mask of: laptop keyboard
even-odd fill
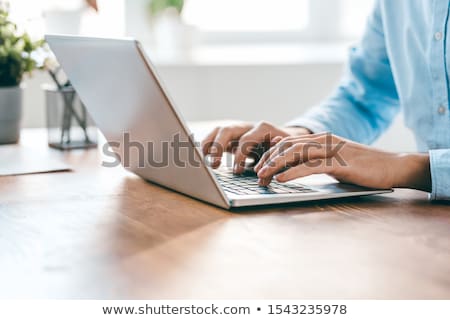
[[[235,175],[231,172],[225,171],[215,171],[216,176],[224,191],[227,192],[238,195],[257,195],[280,194],[289,194],[308,193],[317,192],[317,191],[300,184],[292,183],[283,183],[283,184],[272,181],[270,185],[266,187],[258,185],[258,179],[254,173],[245,173],[241,175]]]

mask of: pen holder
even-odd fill
[[[61,150],[82,149],[93,148],[97,146],[97,129],[87,112],[85,107],[79,98],[74,88],[70,86],[60,89],[50,86],[43,86],[45,92],[47,113],[48,143],[50,147]]]

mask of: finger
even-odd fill
[[[204,155],[208,155],[209,153],[209,149],[214,141],[217,134],[220,129],[221,128],[217,127],[209,133],[203,140],[201,143],[202,151]]]
[[[226,151],[234,154],[239,142],[239,140],[235,139],[234,139],[230,141],[226,149]]]
[[[329,144],[333,144],[339,142],[338,138],[329,133],[319,133],[317,134],[313,134],[306,136],[288,137],[284,139],[284,141],[289,142],[293,144],[305,144],[312,143]]]
[[[257,172],[258,172],[269,157],[269,153],[268,152],[275,146],[283,140],[283,137],[279,136],[277,136],[271,140],[270,145],[270,149],[263,154],[256,165],[255,164],[254,171]]]
[[[294,143],[289,140],[283,140],[278,144],[270,149],[268,153],[267,152],[268,156],[265,163],[262,163],[262,166],[271,163],[272,160],[277,157],[282,155],[294,145]]]
[[[237,144],[237,140],[236,139],[250,129],[245,127],[246,126],[241,126],[237,125],[239,126],[221,127],[217,127],[213,130],[205,137],[201,143],[202,150],[205,156],[206,155],[211,154],[209,149],[216,139],[217,134],[218,135],[219,131],[230,131],[232,134],[234,140],[231,140],[227,146],[226,150],[228,151],[232,149]]]
[[[289,166],[295,165],[300,161],[300,157],[296,151],[297,147],[298,146],[294,146],[289,148],[283,153],[278,153],[278,155],[268,160],[257,173],[259,179],[265,179],[270,178],[274,175],[283,169]]]
[[[251,154],[253,149],[260,143],[262,139],[252,138],[252,135],[244,135],[240,140],[235,152],[234,165],[233,170],[235,174],[241,174],[245,169],[245,161],[247,157]]]
[[[270,143],[270,147],[272,147],[279,143],[282,139],[283,141],[283,137],[281,136],[277,136],[273,138]]]
[[[276,145],[271,147],[269,150],[264,153],[257,165],[254,169],[257,173],[276,155],[277,155],[287,149],[293,144],[285,139],[281,139]]]
[[[268,178],[276,174],[283,169],[289,166],[297,165],[300,163],[306,162],[313,159],[322,159],[330,157],[330,155],[327,151],[327,147],[318,143],[307,143],[305,144],[295,144],[285,151],[275,156],[265,165],[262,168],[258,173],[258,178]]]
[[[264,179],[258,179],[258,184],[261,186],[267,186],[271,183],[272,179],[272,177]]]
[[[318,159],[310,161],[298,165],[289,169],[284,172],[279,174],[274,177],[276,181],[281,183],[308,176],[315,174],[332,174],[335,168],[336,162],[330,161],[330,159]]]
[[[245,160],[250,154],[254,149],[254,147],[258,145],[262,145],[266,148],[268,147],[263,144],[266,144],[270,145],[271,138],[278,136],[287,136],[286,132],[284,132],[270,124],[265,122],[261,122],[261,123],[241,137],[235,156],[235,173],[239,174],[243,172],[245,168]]]
[[[283,139],[283,140],[287,142],[300,143],[306,143],[313,142],[325,144],[325,143],[330,144],[334,144],[345,139],[342,139],[328,132],[321,132],[323,133],[318,133],[314,134],[298,136],[290,136]]]
[[[277,143],[281,145],[272,146],[263,156],[259,162],[257,166],[255,166],[255,173],[262,169],[263,166],[269,162],[276,156],[281,153],[282,153],[288,148],[295,143],[323,143],[327,142],[326,139],[327,135],[330,136],[330,133],[323,133],[311,134],[307,136],[293,136],[284,138]]]
[[[240,138],[239,143],[236,149],[235,155],[234,166],[234,174],[241,174],[245,169],[245,161],[247,157],[251,154],[253,150],[257,145],[270,140],[270,131],[264,125],[260,125],[249,131]]]
[[[211,163],[213,168],[217,168],[220,164],[222,157],[223,153],[227,148],[232,140],[233,140],[234,136],[233,130],[230,128],[220,128],[213,142],[209,148],[209,153],[211,157]]]

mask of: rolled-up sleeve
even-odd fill
[[[450,149],[442,149],[440,150],[433,150],[429,151],[430,159],[430,165],[432,180],[432,191],[430,197],[431,200],[450,200]]]

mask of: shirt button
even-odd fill
[[[446,112],[446,108],[444,106],[440,106],[438,109],[438,113],[441,115],[444,115]]]
[[[443,35],[442,32],[436,32],[434,36],[436,38],[434,39],[438,41],[442,40]]]

